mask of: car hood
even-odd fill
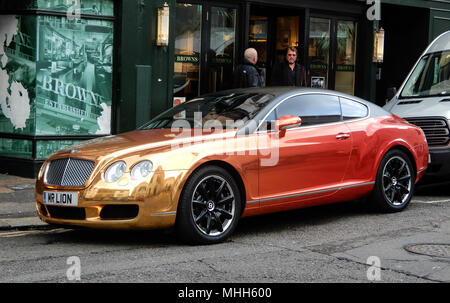
[[[416,117],[445,117],[446,119],[450,119],[450,97],[429,97],[425,98],[401,99],[395,98],[383,107],[394,114],[403,118]]]
[[[66,149],[60,151],[55,155],[68,154],[72,157],[82,156],[86,158],[115,157],[144,150],[148,152],[155,152],[170,149],[172,145],[176,147],[183,144],[208,141],[223,138],[234,137],[237,130],[226,130],[219,132],[206,132],[199,129],[185,129],[183,133],[177,133],[170,129],[153,129],[151,130],[136,130],[131,132],[99,138],[87,141],[71,146]]]

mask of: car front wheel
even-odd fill
[[[200,169],[191,176],[187,182],[181,196],[177,217],[177,229],[181,239],[189,243],[196,244],[208,244],[217,243],[225,240],[233,231],[237,224],[241,211],[241,201],[239,189],[233,177],[223,168],[214,166],[208,166]]]

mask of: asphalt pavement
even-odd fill
[[[48,225],[40,220],[37,215],[34,198],[34,193],[35,179],[26,178],[5,174],[0,174],[0,230],[27,229],[48,227]]]
[[[0,174],[0,238],[2,250],[0,282],[47,281],[65,281],[66,276],[61,273],[68,256],[78,256],[83,263],[83,281],[107,281],[192,282],[194,277],[197,282],[213,281],[218,282],[281,282],[348,282],[374,281],[393,282],[450,282],[450,181],[422,185],[417,188],[410,206],[402,213],[388,214],[369,213],[358,201],[249,218],[241,221],[231,240],[218,245],[193,247],[180,244],[175,236],[157,231],[146,233],[129,232],[112,233],[56,229],[41,221],[36,214],[34,195],[35,180],[8,175]],[[377,276],[377,269],[382,269],[381,276]]]

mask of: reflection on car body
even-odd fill
[[[110,229],[148,229],[175,226],[182,239],[192,243],[218,243],[231,235],[241,217],[367,197],[374,208],[391,212],[403,210],[411,199],[415,184],[426,171],[428,160],[428,148],[423,131],[373,104],[352,96],[332,91],[315,89],[271,88],[229,90],[199,97],[165,111],[135,131],[93,140],[60,151],[50,156],[42,166],[36,185],[36,200],[39,217],[44,221],[53,224]],[[72,201],[70,206],[56,205],[56,198],[48,199],[49,195]]]

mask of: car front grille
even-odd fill
[[[446,119],[442,118],[405,118],[408,122],[415,125],[420,127],[424,132],[429,146],[446,146],[449,142],[449,138],[450,140],[449,133],[450,135],[448,124]]]
[[[69,158],[65,158],[61,159],[57,159],[50,162],[48,170],[46,174],[45,183],[50,185],[67,186],[83,186],[90,175],[94,167],[94,162],[88,160]]]

